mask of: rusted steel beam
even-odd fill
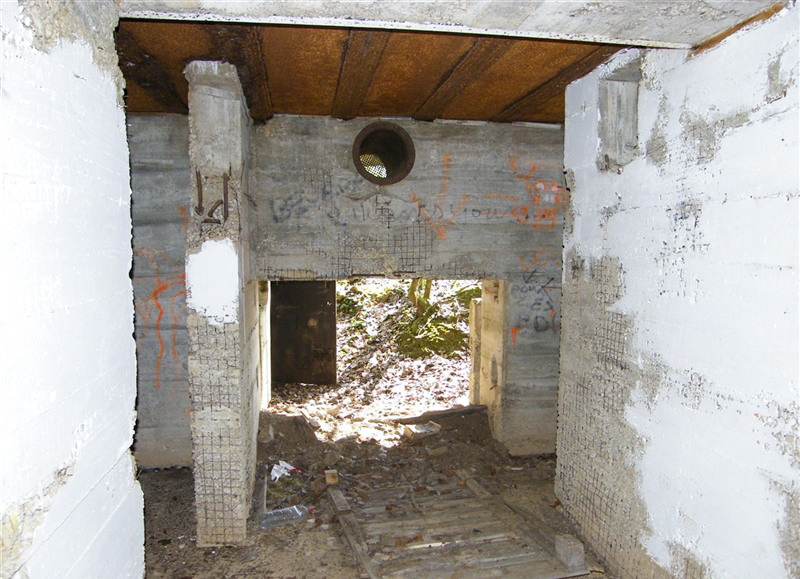
[[[413,118],[420,120],[433,120],[440,117],[446,106],[468,86],[473,80],[481,75],[490,66],[505,54],[511,47],[514,41],[510,39],[488,38],[478,38],[471,47],[448,74],[444,77],[435,90],[414,114]]]
[[[134,35],[122,25],[116,30],[116,41],[120,65],[125,77],[138,85],[149,94],[164,108],[164,112],[186,114],[188,113],[188,106],[185,96],[180,94],[161,62],[143,49],[139,44]]]
[[[335,117],[345,119],[351,119],[357,116],[371,84],[374,74],[377,69],[389,38],[391,32],[374,30],[352,30],[347,41],[339,76],[337,87],[331,114]]]
[[[604,62],[612,55],[619,50],[619,47],[609,46],[600,46],[583,58],[562,70],[555,76],[532,90],[497,114],[491,120],[495,122],[508,122],[524,120],[536,112],[539,107],[554,97],[559,95],[563,96],[568,84],[586,75],[599,65]]]

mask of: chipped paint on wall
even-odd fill
[[[661,51],[645,51],[641,54],[643,77],[639,90],[637,132],[648,140],[620,173],[600,172],[594,163],[598,139],[598,82],[637,56],[625,52],[568,89],[565,164],[575,175],[571,201],[574,226],[566,229],[557,490],[567,510],[613,573],[623,576],[748,579],[758,575],[786,579],[797,577],[797,500],[800,476],[797,441],[800,320],[798,300],[800,249],[799,94],[796,73],[799,54],[800,9],[791,6],[764,24],[739,32],[712,49],[688,59]],[[595,271],[603,264],[617,263],[624,273],[624,285],[617,287]],[[607,463],[605,441],[610,439],[619,456]],[[583,419],[580,408],[594,409]]]
[[[55,472],[47,484],[42,485],[41,490],[28,496],[25,500],[9,506],[3,513],[0,523],[0,577],[26,577],[24,566],[26,555],[34,543],[34,535],[36,531],[43,523],[56,494],[72,476],[74,471],[74,458],[71,463]]]

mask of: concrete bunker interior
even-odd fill
[[[263,317],[265,280],[318,280],[341,280],[378,275],[436,279],[486,279],[480,311],[473,316],[474,332],[482,347],[472,375],[473,402],[487,407],[493,437],[515,455],[549,454],[555,449],[559,293],[561,228],[567,198],[561,165],[563,133],[559,125],[440,124],[395,118],[391,125],[404,133],[405,156],[399,160],[410,171],[402,180],[392,166],[395,150],[385,155],[369,132],[374,126],[368,118],[343,121],[322,117],[276,115],[264,124],[252,124],[235,67],[214,61],[192,61],[185,70],[189,83],[189,115],[128,115],[136,207],[151,238],[140,250],[147,253],[155,238],[162,247],[186,248],[187,364],[191,409],[183,465],[192,456],[199,546],[244,541],[256,466],[255,442],[251,434],[257,426],[265,368],[260,364],[266,332],[258,326]],[[140,466],[163,464],[163,431],[147,417],[150,407],[163,412],[158,385],[150,385],[153,403],[140,396],[136,451]],[[366,146],[386,160],[387,182],[374,183],[357,172],[356,155]],[[182,179],[172,194],[184,199],[177,207],[152,206],[151,198],[168,203],[166,196],[147,187],[164,187],[163,159],[169,159]],[[219,279],[222,274],[230,276],[213,296],[194,291],[195,284]],[[157,359],[164,360],[163,338],[150,335]],[[145,211],[173,215],[173,225],[156,222]],[[219,462],[238,475],[222,482],[217,475]],[[142,288],[154,261],[135,259],[135,268],[143,265]],[[153,293],[145,288],[143,305],[147,307]],[[533,362],[538,370],[533,376],[524,370]],[[188,141],[177,150],[173,144],[188,136]],[[135,224],[135,245],[141,239]]]
[[[322,570],[298,557],[312,536],[335,534],[366,508],[390,518],[408,505],[357,502],[358,491],[380,479],[347,468],[372,462],[438,489],[450,485],[489,501],[502,500],[502,483],[540,478],[548,483],[577,537],[603,561],[595,576],[717,579],[798,576],[798,361],[798,188],[798,10],[794,2],[704,3],[497,3],[403,3],[387,6],[379,23],[370,6],[335,1],[262,4],[122,0],[116,3],[2,2],[3,180],[10,204],[24,208],[4,229],[3,254],[18,275],[5,288],[21,328],[3,324],[3,368],[10,370],[0,436],[3,577],[143,577],[142,539],[169,553],[198,553],[217,576],[346,577],[389,569],[368,549],[366,560],[325,559]],[[496,278],[483,289],[480,384],[493,440],[507,448],[501,473],[445,465],[458,440],[409,447],[407,456],[386,457],[372,447],[317,449],[337,467],[349,507],[299,533],[276,530],[268,551],[247,527],[260,452],[273,441],[260,440],[259,392],[269,381],[262,361],[268,341],[260,328],[269,294],[263,280],[337,280],[369,272],[391,275],[409,270],[411,276]],[[142,524],[142,494],[131,452],[137,392],[136,458],[140,467],[193,466],[165,471],[191,485],[191,532],[151,538]],[[386,186],[365,180],[352,162],[352,139],[377,118],[398,124],[415,140],[415,166],[404,180]],[[387,74],[380,56],[445,31],[437,55],[456,55],[424,90],[402,93],[401,74]],[[277,66],[307,79],[309,90],[297,92],[274,70],[298,24],[325,28],[330,49],[303,51],[336,61],[334,79],[348,79],[348,91],[331,91],[330,76],[307,74],[308,60]],[[486,90],[511,85],[501,63],[535,61],[516,41],[524,37],[576,48],[550,78],[506,93]],[[214,37],[138,35],[131,28],[148,20],[206,22]],[[291,97],[327,91],[331,108],[294,111],[280,109]],[[150,487],[145,511],[171,517],[173,496]],[[165,67],[160,46],[198,47],[204,58],[183,58]],[[381,545],[396,550],[429,542],[421,529]],[[385,93],[408,99],[397,115],[382,107]],[[549,547],[567,561],[577,544],[563,538]],[[364,69],[382,76],[382,92],[359,80]],[[453,470],[442,482],[408,465]],[[252,33],[252,25],[281,29],[274,36]],[[128,110],[122,103],[123,71],[128,84]],[[222,58],[223,44],[240,58]],[[519,493],[517,509],[533,502]]]

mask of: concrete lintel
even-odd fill
[[[586,1],[565,1],[558,0],[506,2],[502,0],[489,0],[482,2],[452,3],[428,1],[390,5],[378,1],[350,2],[343,0],[299,0],[292,2],[267,1],[258,3],[235,1],[223,3],[201,0],[152,1],[148,0],[122,0],[120,5],[121,17],[134,18],[256,23],[260,24],[390,29],[565,40],[664,48],[688,48],[699,44],[744,22],[775,4],[773,0],[759,0],[747,2],[673,2],[665,0],[644,2]]]

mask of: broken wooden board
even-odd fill
[[[368,576],[377,579],[557,579],[588,574],[584,563],[568,565],[558,559],[552,548],[530,523],[486,490],[474,479],[459,471],[458,476],[441,485],[415,487],[407,484],[391,484],[347,495],[340,489],[329,489],[329,493],[347,539]]]
[[[399,417],[390,420],[403,425],[424,423],[433,420],[433,421],[451,418],[458,418],[474,414],[479,414],[487,412],[487,406],[483,405],[470,405],[472,406],[461,407],[435,411],[428,411],[419,416],[411,417]]]

